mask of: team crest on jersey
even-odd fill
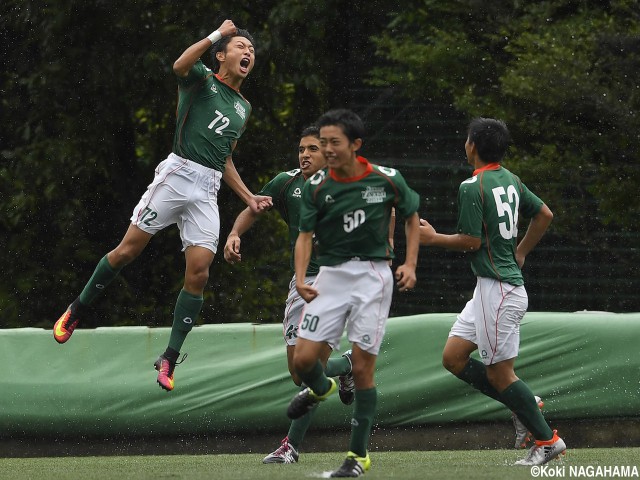
[[[330,204],[331,204],[335,203],[335,201],[331,195],[327,194],[325,197],[325,203]]]
[[[386,198],[386,192],[384,187],[374,187],[368,186],[365,191],[361,192],[363,198],[368,204],[377,203],[382,203]]]
[[[298,187],[296,187],[292,195],[294,197],[300,198],[301,196],[301,189]]]
[[[217,88],[215,84],[212,84],[210,89],[211,89],[212,92],[217,94],[218,92]]]
[[[235,109],[238,115],[244,120],[246,116],[246,110],[237,100],[234,104]]]

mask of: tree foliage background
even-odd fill
[[[327,108],[350,107],[362,113],[373,108],[357,92],[393,92],[390,98],[420,106],[447,105],[445,122],[462,151],[466,122],[475,115],[501,117],[509,124],[515,141],[506,164],[549,204],[556,215],[546,251],[528,261],[532,281],[549,269],[555,279],[574,279],[561,287],[574,293],[559,300],[549,294],[541,308],[637,310],[640,202],[636,190],[640,174],[637,160],[640,48],[640,12],[636,1],[509,1],[501,2],[416,0],[379,2],[275,0],[225,2],[140,0],[62,0],[53,3],[7,0],[0,7],[1,60],[0,201],[0,326],[49,326],[81,290],[99,259],[117,244],[128,226],[130,213],[152,177],[154,166],[170,152],[176,100],[176,82],[170,67],[183,50],[229,18],[253,33],[257,44],[257,64],[242,90],[254,108],[247,133],[240,139],[234,160],[247,185],[255,190],[276,173],[296,166],[297,133]],[[277,215],[269,213],[243,239],[243,265],[231,267],[217,254],[206,295],[201,322],[279,322],[289,277],[285,230]],[[177,228],[162,231],[138,260],[125,269],[83,325],[169,325],[184,269]],[[466,259],[422,249],[419,292],[394,300],[395,312],[458,311],[473,280]],[[469,172],[461,158],[453,167],[449,190],[428,202],[430,210],[455,220],[455,187]],[[224,185],[219,200],[223,240],[243,205]],[[456,272],[459,282],[445,286],[429,263],[438,256]],[[582,281],[563,258],[581,251],[593,267]],[[399,168],[411,147],[389,136]],[[590,304],[577,294],[586,291],[603,294]],[[401,124],[387,117],[382,130],[391,132]],[[417,175],[430,179],[427,160]],[[554,284],[541,282],[534,288],[554,291]],[[374,141],[368,157],[382,156]],[[439,146],[436,128],[425,132]],[[428,299],[437,284],[444,294]]]

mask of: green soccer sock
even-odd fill
[[[310,371],[299,373],[299,375],[302,380],[316,395],[321,396],[328,392],[331,387],[331,383],[328,378],[324,373],[322,366],[319,359]]]
[[[491,385],[488,379],[485,364],[471,357],[463,369],[457,376],[457,377],[470,385],[485,395],[498,401],[504,403],[499,392]]]
[[[377,402],[377,389],[374,387],[370,389],[362,390],[355,389],[355,403],[353,415],[349,450],[359,456],[364,458],[367,454],[367,450]]]
[[[287,435],[289,443],[293,446],[296,451],[298,451],[300,446],[309,427],[316,410],[319,404],[316,404],[311,410],[301,417],[292,421]]]
[[[114,269],[109,263],[106,254],[99,262],[95,268],[94,272],[82,291],[79,296],[79,301],[84,305],[89,305],[104,292],[105,288],[117,277],[121,269]]]
[[[513,411],[533,435],[536,440],[550,440],[553,436],[553,432],[545,420],[535,399],[535,396],[526,383],[521,380],[517,380],[502,391],[500,395],[507,407]]]
[[[342,356],[338,358],[332,358],[327,361],[327,365],[325,371],[326,376],[329,377],[344,376],[351,372],[351,363],[346,357]]]
[[[202,295],[194,295],[182,289],[178,296],[174,312],[174,318],[168,346],[179,353],[188,334],[193,327],[198,317],[203,304],[203,299]]]

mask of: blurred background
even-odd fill
[[[153,177],[154,168],[171,151],[177,86],[171,65],[186,47],[210,33],[227,17],[253,34],[256,42],[256,66],[241,90],[254,109],[246,132],[239,142],[233,159],[247,185],[255,192],[278,172],[297,167],[298,133],[328,108],[351,108],[363,118],[368,131],[361,154],[373,162],[398,168],[422,199],[419,213],[443,233],[455,231],[457,185],[472,174],[463,154],[467,123],[475,116],[502,118],[508,124],[515,142],[505,162],[556,214],[550,230],[523,268],[532,311],[605,310],[615,312],[639,312],[640,218],[638,140],[640,129],[640,11],[637,1],[418,1],[277,0],[220,2],[216,1],[111,0],[39,2],[5,0],[0,7],[0,125],[0,327],[50,327],[83,287],[100,258],[117,244],[128,227],[131,211]],[[212,267],[200,323],[280,323],[290,275],[286,228],[276,213],[268,213],[243,238],[243,263],[232,267],[224,262],[222,248],[236,215],[245,207],[225,184],[220,192],[221,246]],[[183,281],[184,263],[177,227],[160,232],[142,255],[122,272],[82,327],[117,325],[170,326],[175,299]],[[476,283],[465,255],[430,248],[421,248],[416,290],[395,294],[391,316],[461,311]],[[399,261],[404,257],[403,219],[398,219],[396,238]],[[529,219],[521,219],[520,234],[524,233]]]

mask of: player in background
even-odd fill
[[[119,245],[102,258],[83,290],[54,325],[54,338],[59,344],[68,341],[80,321],[90,314],[89,306],[99,297],[124,267],[140,255],[155,233],[173,224],[179,227],[186,263],[183,287],[177,298],[172,329],[167,348],[154,364],[158,372],[157,383],[168,392],[174,388],[173,374],[183,342],[197,320],[203,303],[203,294],[219,240],[219,219],[217,195],[222,179],[256,213],[272,206],[270,197],[252,195],[233,165],[232,154],[237,141],[244,131],[251,111],[251,105],[238,91],[255,64],[255,43],[248,31],[237,28],[231,20],[226,20],[212,34],[188,47],[174,63],[173,69],[178,81],[178,106],[172,153],[156,167],[154,179],[133,211],[130,225]],[[214,70],[207,68],[199,58],[212,46]]]
[[[306,180],[326,165],[326,161],[320,147],[319,130],[315,125],[304,129],[301,134],[298,149],[299,168],[278,174],[265,185],[258,194],[272,197],[274,207],[288,226],[289,234],[289,247],[292,251],[291,268],[293,272],[293,251],[298,234],[299,217],[302,189]],[[305,303],[296,290],[296,278],[294,274],[289,286],[289,293],[286,301],[283,322],[283,333],[286,346],[288,367],[293,381],[297,386],[301,386],[301,380],[293,368],[293,356],[297,338],[298,325],[303,307]],[[300,418],[292,421],[287,435],[276,450],[263,459],[263,463],[296,463],[299,458],[299,449],[316,409],[312,409]],[[351,372],[351,354],[349,350],[339,358],[329,359],[332,349],[327,342],[321,350],[321,360],[327,376],[333,377],[338,376],[340,382],[339,395],[342,402],[348,405],[354,401],[354,384]],[[228,236],[224,251],[225,259],[232,264],[241,261],[241,236],[249,230],[260,214],[247,208],[238,215]],[[307,284],[313,284],[319,268],[313,254],[303,281]]]
[[[384,334],[393,292],[393,276],[388,262],[395,256],[388,240],[389,224],[393,206],[404,219],[407,242],[405,263],[397,267],[395,275],[400,292],[415,287],[419,239],[418,194],[409,188],[398,170],[371,164],[357,153],[363,144],[364,127],[360,118],[353,111],[340,109],[327,112],[318,119],[321,144],[328,168],[319,171],[306,182],[303,189],[300,216],[300,231],[295,248],[296,290],[306,302],[299,327],[293,362],[294,370],[307,387],[291,400],[287,412],[290,419],[299,418],[336,391],[336,382],[324,373],[321,359],[326,343],[338,350],[345,327],[352,350],[352,372],[355,383],[355,397],[349,451],[343,465],[330,475],[334,477],[352,477],[361,475],[370,468],[368,445],[376,407],[377,393],[374,378],[375,363]],[[321,267],[312,286],[303,281],[314,247],[314,233],[317,247],[317,262]]]
[[[553,214],[544,202],[530,191],[520,179],[501,165],[510,142],[510,134],[503,121],[487,118],[476,118],[470,122],[465,148],[468,163],[474,168],[473,176],[460,184],[458,195],[458,215],[457,234],[440,234],[425,220],[421,220],[420,241],[422,245],[439,247],[470,253],[472,270],[478,279],[473,297],[458,316],[451,330],[443,352],[443,364],[446,369],[484,394],[505,404],[534,436],[535,442],[524,459],[515,463],[522,465],[542,465],[566,450],[565,443],[544,419],[535,396],[524,381],[520,380],[514,372],[514,363],[519,351],[520,323],[527,310],[528,300],[521,271],[526,257],[540,241],[552,220]],[[517,243],[519,213],[532,220],[521,242]],[[470,356],[477,348],[482,362]]]

